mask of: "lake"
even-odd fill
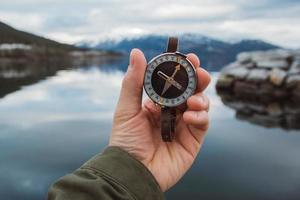
[[[33,65],[1,68],[0,76],[0,195],[2,200],[29,200],[45,199],[49,185],[60,177],[73,171],[94,155],[102,151],[108,143],[113,113],[119,93],[122,78],[126,67],[125,60],[120,60],[80,66],[75,68],[69,67],[35,66]],[[291,129],[287,130],[283,128],[268,128],[245,121],[237,119],[235,111],[224,105],[215,90],[215,83],[219,73],[212,73],[213,80],[206,92],[211,101],[211,108],[210,113],[211,125],[204,145],[200,154],[192,167],[180,182],[166,193],[167,199],[207,199],[230,199],[295,200],[300,198],[300,131]]]

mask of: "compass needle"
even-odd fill
[[[162,92],[161,95],[162,95],[170,88],[171,84],[167,81],[166,81]]]

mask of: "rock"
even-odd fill
[[[280,68],[287,69],[289,65],[287,61],[283,60],[261,60],[263,61],[258,61],[256,62],[256,66],[259,68]]]
[[[294,54],[290,51],[279,49],[277,50],[266,51],[262,51],[252,52],[251,59],[251,60],[257,62],[270,60],[274,61],[281,60],[290,60],[290,59],[293,55]]]
[[[222,96],[222,102],[226,105],[235,110],[237,118],[247,120],[253,123],[269,127],[296,128],[300,129],[300,50],[296,51],[288,50],[273,50],[269,51],[262,51],[241,53],[237,57],[237,61],[229,65],[222,71],[217,84],[217,92]],[[223,87],[227,90],[218,90]]]
[[[269,115],[274,116],[279,116],[283,114],[283,110],[280,105],[279,103],[275,102],[270,104],[269,104],[266,109]]]
[[[237,119],[242,120],[248,120],[252,115],[252,113],[248,112],[241,111],[237,111],[235,116],[236,116]]]
[[[252,55],[251,54],[247,52],[242,52],[244,53],[241,53],[237,55],[237,61],[242,64],[244,64],[250,62],[251,62],[251,57]]]
[[[294,100],[299,102],[300,100],[300,86],[299,85],[295,88],[294,89],[292,92],[292,94],[293,100]]]
[[[295,102],[289,102],[285,104],[283,109],[285,113],[290,114],[299,114],[300,112],[300,104]]]
[[[225,90],[221,88],[216,88],[216,91],[219,97],[221,97],[221,100],[224,101],[232,101],[230,100],[234,99],[234,97],[232,93],[231,94],[230,90]]]
[[[290,94],[288,90],[278,89],[280,88],[274,88],[276,89],[272,90],[271,97],[272,95],[274,99],[281,99],[288,98]]]
[[[256,67],[255,66],[255,63],[251,62],[243,64],[242,63],[241,67],[252,68]]]
[[[254,90],[255,92],[258,88],[256,84],[244,82],[242,81],[237,81],[234,85],[234,86],[233,90],[235,94],[239,95],[252,94]]]
[[[294,58],[300,60],[300,50],[299,49],[294,51],[293,50],[293,54],[292,52]]]
[[[264,69],[254,69],[252,70],[251,70],[247,77],[247,81],[251,81],[256,82],[266,81],[268,79],[269,75],[269,71]]]
[[[240,80],[245,78],[248,75],[249,71],[247,68],[235,68],[235,69],[228,71],[225,73],[229,76],[231,76],[235,78]]]
[[[292,75],[295,74],[299,74],[300,76],[300,60],[294,60],[288,72],[288,74]]]
[[[224,102],[227,106],[235,110],[241,110],[246,111],[247,109],[246,110],[246,106],[243,102],[237,101],[233,101],[235,102]]]
[[[270,82],[277,86],[278,86],[282,85],[287,74],[286,72],[280,69],[274,68],[270,73]]]
[[[247,102],[246,104],[248,109],[249,109],[256,112],[257,113],[261,113],[266,112],[266,106],[264,104],[257,102]]]
[[[271,60],[282,60],[280,59],[288,60],[292,58],[293,56],[293,51],[286,50],[282,49],[278,49],[273,51],[268,51],[266,52]]]
[[[298,114],[294,115],[287,115],[286,118],[286,127],[289,129],[300,129],[300,115]]]
[[[223,88],[221,89],[231,88],[232,85],[234,81],[234,78],[227,75],[221,74],[219,77],[217,82],[216,85],[217,88]]]
[[[282,122],[282,118],[280,117],[276,117],[267,115],[259,114],[254,114],[252,118],[249,119],[250,122],[257,124],[262,125],[266,127],[276,127],[281,126]]]
[[[297,87],[295,86],[300,86],[300,76],[298,75],[292,75],[288,77],[286,81],[286,87],[288,88]]]
[[[221,72],[226,74],[226,73],[236,69],[238,67],[240,67],[240,63],[236,62],[232,62],[234,63],[231,63],[222,68],[222,71]]]
[[[267,82],[262,82],[259,86],[259,88],[257,92],[259,95],[264,95],[268,94],[267,95],[271,94],[274,89],[274,87],[271,83]]]

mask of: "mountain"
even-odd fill
[[[16,29],[2,22],[0,22],[0,44],[3,43],[9,43],[7,44],[13,43],[24,44],[42,47],[49,48],[57,49],[70,50],[78,49],[78,48],[72,45],[60,43],[53,40],[47,39],[43,37],[19,30]]]
[[[73,45],[67,44],[62,43],[20,30],[18,30],[4,23],[0,22],[0,66],[2,66],[7,62],[43,62],[54,61],[60,62],[71,61],[77,64],[82,63],[99,62],[107,58],[111,58],[120,57],[120,53],[99,49],[94,49],[78,47]]]
[[[247,51],[266,50],[279,48],[281,47],[259,40],[242,40],[238,42],[234,43],[227,42],[219,40],[196,34],[184,34],[179,36],[179,48],[182,53],[186,53],[193,52],[197,54],[200,58],[203,67],[211,71],[218,71],[225,65],[229,63],[234,61],[237,54],[241,52]],[[136,38],[125,38],[119,41],[109,40],[95,44],[97,45],[83,42],[77,45],[81,47],[90,47],[98,49],[103,49],[121,52],[126,55],[129,53],[132,48],[140,48],[145,54],[148,60],[164,51],[166,47],[167,35],[146,35]]]

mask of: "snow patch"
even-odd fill
[[[24,44],[18,43],[4,43],[0,44],[0,50],[14,50],[18,49],[25,50],[30,50],[33,48],[31,47],[33,46]]]

